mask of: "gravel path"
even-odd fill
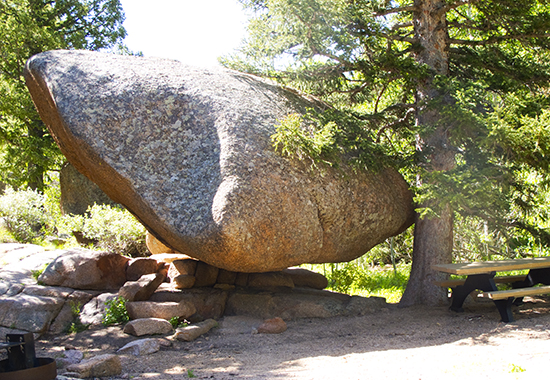
[[[143,357],[122,355],[123,375],[117,378],[146,379],[187,379],[189,369],[196,378],[209,379],[412,379],[520,379],[539,374],[547,367],[550,356],[550,297],[527,298],[524,305],[513,310],[517,321],[509,324],[500,323],[497,311],[492,304],[471,304],[464,313],[453,313],[443,307],[437,308],[418,307],[401,309],[391,305],[386,310],[361,317],[288,321],[288,330],[278,335],[252,334],[253,330],[261,321],[243,317],[227,317],[220,321],[220,327],[193,342],[165,341],[172,344],[156,353]],[[88,356],[103,353],[112,353],[134,338],[122,333],[120,326],[90,330],[79,334],[53,337],[38,342],[39,353],[54,356],[66,347],[82,349]]]

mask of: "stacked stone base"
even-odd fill
[[[75,321],[75,307],[78,311],[81,324],[101,324],[106,302],[121,295],[128,300],[126,304],[131,319],[148,318],[161,318],[167,320],[177,317],[194,323],[209,319],[219,319],[225,316],[250,316],[264,319],[278,317],[288,320],[300,318],[323,318],[339,316],[355,316],[374,312],[387,306],[383,298],[366,298],[336,293],[319,289],[326,286],[326,277],[300,268],[292,268],[279,272],[245,274],[222,271],[197,261],[191,266],[188,258],[174,253],[131,260],[111,253],[82,250],[47,252],[47,256],[55,259],[36,281],[32,275],[32,270],[37,270],[40,257],[46,255],[43,248],[34,246],[14,246],[11,254],[18,257],[13,263],[0,269],[0,339],[7,333],[15,331],[29,331],[39,335],[46,333],[62,333]],[[182,290],[175,278],[182,275],[196,277],[193,286]],[[182,274],[181,267],[195,266],[194,270]],[[107,284],[110,288],[100,289],[101,284]],[[27,256],[23,260],[19,259],[23,253]],[[185,265],[177,264],[180,259]]]

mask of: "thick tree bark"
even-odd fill
[[[41,146],[37,146],[34,155],[36,156],[40,156],[40,160],[32,160],[32,157],[29,157],[29,161],[27,164],[28,187],[33,190],[44,191],[44,178],[46,171],[46,169],[43,164],[45,161],[43,148]],[[28,136],[35,141],[42,140],[45,134],[42,121],[38,120],[28,126]]]
[[[435,271],[431,269],[432,265],[452,262],[453,232],[453,223],[452,210],[447,204],[437,218],[417,218],[415,226],[413,254],[413,262],[409,281],[405,292],[400,302],[400,306],[409,306],[417,304],[432,305],[443,305],[448,303],[447,289],[433,284],[434,281],[440,281],[446,279],[448,276],[440,272]]]
[[[417,304],[437,305],[447,301],[447,291],[433,284],[433,280],[441,280],[447,276],[431,270],[431,265],[452,262],[453,234],[453,211],[447,203],[439,209],[438,217],[421,219],[417,217],[414,236],[413,259],[413,264],[408,285],[400,303],[401,307]],[[416,0],[414,16],[415,37],[419,40],[422,48],[417,55],[418,62],[425,64],[431,69],[434,75],[448,75],[448,40],[446,20],[444,9],[446,1],[438,0]],[[419,137],[417,149],[424,152],[427,156],[426,171],[446,171],[452,169],[455,164],[455,156],[449,141],[449,127],[441,124],[441,116],[438,108],[430,108],[429,102],[434,99],[442,97],[433,84],[433,75],[419,82],[417,89],[417,121],[418,125],[434,127],[434,131],[423,139]],[[428,207],[434,204],[427,204],[421,206]]]

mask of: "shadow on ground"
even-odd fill
[[[251,329],[261,321],[243,317],[225,317],[220,323],[220,327],[193,342],[173,342],[172,346],[146,357],[122,356],[123,372],[129,379],[187,379],[189,369],[196,378],[229,379],[295,379],[374,378],[425,379],[468,375],[469,370],[475,378],[492,378],[496,371],[503,371],[508,377],[507,367],[528,371],[518,363],[518,358],[528,360],[522,365],[534,368],[539,365],[539,356],[545,363],[550,352],[550,297],[527,298],[525,304],[513,310],[517,322],[506,324],[499,322],[499,314],[491,303],[471,303],[463,313],[454,313],[443,307],[414,307],[401,309],[393,305],[382,311],[360,317],[342,317],[288,321],[288,330],[278,335],[253,334]],[[122,333],[120,326],[105,328],[96,328],[78,334],[46,337],[38,342],[39,352],[54,356],[65,348],[76,348],[84,351],[86,356],[113,352],[135,338]]]

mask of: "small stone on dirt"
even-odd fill
[[[277,334],[281,333],[287,330],[287,326],[285,322],[279,317],[275,317],[277,318],[269,319],[265,320],[257,329],[258,333]]]

